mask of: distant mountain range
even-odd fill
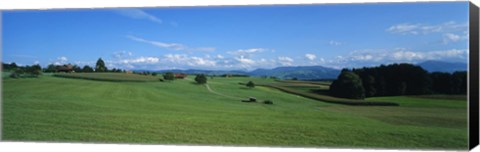
[[[226,74],[241,75],[249,75],[249,73],[244,71],[236,70],[230,70],[232,71],[224,70],[201,70],[195,69],[181,70],[175,69],[173,70],[166,70],[154,71],[157,72],[161,73],[168,72],[179,73],[194,74],[198,74],[215,75],[222,75]]]
[[[291,67],[279,67],[272,69],[257,69],[251,72],[236,70],[229,71],[227,70],[200,70],[196,69],[180,70],[176,69],[170,70],[166,70],[152,71],[160,73],[168,72],[194,74],[220,75],[228,74],[237,75],[244,75],[255,76],[262,77],[260,76],[275,77],[281,79],[291,79],[296,78],[300,80],[326,79],[335,79],[341,71],[338,70],[321,66],[293,66]],[[133,70],[138,72],[149,71],[147,70]]]
[[[417,64],[418,65],[423,68],[429,72],[447,72],[451,73],[457,71],[467,71],[467,65],[466,63],[454,62],[435,61],[434,61],[432,59],[431,61],[427,61]]]
[[[336,79],[340,72],[340,70],[325,67],[321,66],[298,66],[292,67],[294,66],[290,67],[279,67],[272,69],[259,69],[249,72],[249,75],[256,76],[273,76],[282,79],[291,79],[296,78],[301,80],[322,79]]]
[[[296,78],[300,80],[330,79],[336,79],[341,71],[336,69],[320,66],[289,66],[287,67],[279,67],[271,69],[258,69],[248,72],[247,71],[235,70],[230,71],[226,70],[200,70],[196,69],[182,70],[172,69],[174,70],[167,70],[153,71],[158,73],[171,72],[177,73],[196,74],[219,75],[229,74],[236,75],[245,75],[261,77],[263,76],[272,77],[276,77],[280,79],[291,79]],[[430,72],[444,72],[467,71],[467,63],[456,63],[440,61],[425,61],[416,65],[420,66]],[[134,70],[138,72],[149,70]]]

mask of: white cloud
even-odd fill
[[[446,22],[442,24],[432,25],[425,24],[421,24],[417,23],[418,24],[405,23],[394,25],[386,29],[387,32],[398,34],[404,34],[402,35],[410,34],[414,35],[421,34],[437,33],[454,32],[460,32],[467,31],[468,29],[468,23],[457,23],[453,21],[449,21],[451,22]]]
[[[166,61],[170,62],[170,64],[174,63],[177,67],[179,65],[198,66],[211,67],[216,65],[216,61],[205,58],[193,56],[193,57],[188,56],[184,54],[168,54],[164,56]]]
[[[408,51],[403,48],[398,48],[391,51],[371,51],[355,52],[347,56],[341,56],[337,57],[337,60],[348,62],[353,61],[379,62],[392,62],[413,61],[433,60],[454,59],[462,59],[468,57],[468,51],[466,50],[455,49],[438,51]]]
[[[62,57],[59,57],[56,59],[57,60],[52,63],[55,65],[61,65],[66,64],[66,63],[68,60],[68,58],[64,56],[60,56]]]
[[[386,31],[393,33],[410,34],[418,34],[417,28],[418,30],[420,26],[419,24],[414,24],[404,23],[402,24],[394,25],[387,29]]]
[[[232,55],[243,56],[250,56],[252,54],[260,53],[265,51],[268,49],[260,48],[252,48],[250,49],[241,49],[234,51],[228,51],[227,53]]]
[[[316,56],[315,54],[305,54],[305,57],[310,60],[312,61],[313,60],[317,57]]]
[[[121,60],[121,63],[128,64],[135,64],[139,63],[152,64],[159,62],[161,60],[157,57],[138,57],[140,58],[128,59]]]
[[[120,51],[118,52],[114,52],[113,55],[114,58],[120,59],[132,56],[134,54],[131,52],[124,51]]]
[[[126,36],[126,37],[132,40],[149,44],[159,47],[168,49],[172,50],[181,51],[204,51],[209,52],[217,50],[215,49],[217,48],[211,47],[207,47],[191,48],[185,45],[177,43],[168,43],[157,41],[148,40],[141,38],[129,35]]]
[[[401,61],[407,61],[418,60],[422,60],[426,57],[424,55],[425,53],[418,52],[404,51],[399,51],[397,52],[393,52],[391,55],[394,60]]]
[[[292,58],[288,57],[278,57],[278,63],[279,63],[283,66],[288,66],[292,65],[292,64],[294,60]]]
[[[224,59],[224,56],[223,56],[219,54],[217,54],[216,58],[220,59]]]
[[[255,64],[255,61],[251,59],[246,58],[243,56],[241,56],[234,59],[236,60],[242,64],[242,66],[249,66]]]
[[[452,49],[448,50],[426,51],[414,51],[404,48],[396,48],[388,50],[384,49],[378,49],[356,50],[351,53],[346,55],[342,55],[329,59],[324,60],[324,62],[318,62],[318,63],[326,66],[335,68],[354,67],[373,66],[377,66],[381,64],[404,63],[417,63],[429,60],[439,60],[453,62],[465,62],[468,57],[468,49]]]
[[[340,42],[337,41],[332,40],[328,42],[329,44],[334,46],[338,46],[343,44],[344,43]]]
[[[468,38],[468,34],[462,35],[464,36],[460,35],[459,35],[451,33],[447,33],[443,35],[443,42],[444,44],[448,44],[450,42],[457,42],[461,40],[467,40]]]
[[[147,40],[142,38],[137,37],[129,35],[126,37],[132,40],[149,44],[159,47],[164,48],[176,50],[184,50],[186,47],[184,45],[175,43],[168,43],[156,41]]]
[[[57,60],[59,61],[64,62],[68,61],[67,57],[63,56],[62,57],[58,57]]]
[[[130,18],[137,19],[142,19],[147,20],[160,24],[162,23],[162,20],[140,9],[117,9],[116,11],[120,14]]]
[[[198,66],[196,65],[203,66],[215,66],[216,64],[216,62],[211,60],[206,59],[199,57],[191,57],[189,61],[187,63],[188,65],[193,66]]]

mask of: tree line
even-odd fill
[[[332,96],[355,99],[363,99],[366,97],[387,96],[410,95],[433,94],[466,94],[467,86],[467,71],[459,71],[452,73],[435,72],[431,73],[428,72],[421,67],[413,64],[402,63],[398,64],[383,65],[376,67],[367,67],[356,69],[343,69],[341,73],[335,81],[330,85],[330,89],[329,91]]]
[[[18,66],[17,64],[13,62],[9,64],[7,63],[3,63],[2,61],[2,70],[9,71],[11,71],[10,77],[14,78],[27,77],[38,77],[42,72],[41,66],[38,64],[22,66]]]
[[[100,58],[99,58],[96,63],[95,67],[92,67],[88,65],[85,65],[82,67],[76,65],[68,64],[61,65],[49,64],[44,70],[44,72],[50,72],[48,73],[59,72],[127,72],[124,70],[115,68],[111,69],[108,69],[106,66],[104,61]]]

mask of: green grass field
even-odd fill
[[[136,74],[116,73],[57,73],[52,75],[57,77],[72,78],[82,79],[93,80],[108,81],[119,82],[128,82],[126,81],[133,82],[140,82],[155,81],[159,81],[161,77],[157,77],[149,75],[150,76]]]
[[[251,80],[257,83],[274,83],[272,79],[248,78],[208,78],[209,91],[205,85],[194,84],[192,75],[186,79],[167,82],[154,81],[148,82],[111,82],[64,78],[45,75],[38,78],[12,79],[3,78],[2,95],[2,139],[10,141],[37,141],[127,143],[209,145],[222,145],[304,147],[350,147],[448,149],[467,150],[467,101],[462,98],[447,98],[436,96],[409,96],[368,98],[367,101],[391,101],[397,103],[401,106],[351,106],[324,102],[286,93],[276,89],[258,86],[252,89],[240,84]],[[246,103],[239,101],[248,97],[255,97],[260,100],[272,100],[274,104],[270,105],[260,103]]]
[[[287,80],[289,81],[282,80],[284,81],[266,82],[260,82],[259,85],[276,89],[280,90],[287,93],[293,94],[312,99],[316,100],[320,100],[326,102],[340,104],[360,106],[398,106],[398,103],[389,101],[369,101],[352,99],[348,99],[335,97],[328,95],[328,91],[331,83],[329,82],[319,82],[299,81]]]

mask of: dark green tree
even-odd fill
[[[81,67],[77,66],[78,65],[73,65],[73,71],[76,72],[83,72]]]
[[[347,70],[342,70],[341,74],[338,76],[337,80],[333,81],[333,82],[330,86],[330,92],[332,96],[341,97],[341,98],[360,99],[364,99],[365,97],[365,90],[363,87],[362,81],[358,75],[354,73]]]
[[[93,68],[87,65],[85,65],[82,70],[82,72],[94,72]]]
[[[255,86],[255,84],[251,81],[250,81],[245,85],[250,88],[254,88]]]
[[[465,71],[457,71],[453,73],[452,76],[451,80],[453,85],[452,86],[452,94],[466,94],[467,92],[467,72]]]
[[[200,84],[204,84],[207,83],[207,78],[204,74],[200,74],[195,77],[195,81]]]
[[[100,58],[99,58],[96,63],[95,70],[95,72],[107,72],[108,70],[106,66],[105,65],[104,61]]]
[[[56,70],[57,70],[55,65],[53,64],[49,64],[45,70],[45,72],[50,72],[48,73],[56,72]]]
[[[174,73],[170,72],[168,72],[163,75],[163,76],[165,80],[175,80],[175,76]]]

